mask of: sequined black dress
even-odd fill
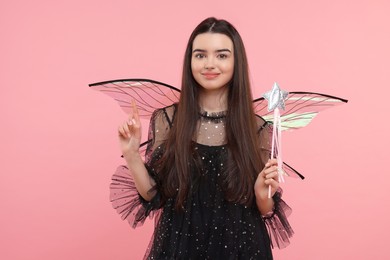
[[[273,213],[266,216],[261,215],[254,201],[252,207],[229,202],[225,199],[222,185],[220,180],[224,173],[227,157],[227,148],[224,142],[224,124],[223,115],[206,115],[200,116],[198,137],[195,143],[195,148],[202,161],[201,175],[194,179],[194,184],[186,201],[184,211],[175,211],[174,198],[170,199],[160,209],[160,196],[159,192],[150,202],[143,200],[136,190],[131,174],[126,166],[119,166],[112,179],[111,188],[111,199],[113,206],[123,218],[127,220],[133,228],[142,225],[148,216],[155,218],[155,230],[144,259],[272,259],[271,246],[285,247],[293,233],[286,216],[292,211],[281,198],[281,189],[274,195],[275,207]],[[151,120],[149,135],[151,140],[146,151],[145,164],[152,178],[157,178],[156,173],[153,169],[153,163],[161,156],[166,135],[170,128],[175,115],[175,105],[155,112]],[[263,144],[264,156],[263,161],[269,157],[268,141],[269,132],[268,126],[263,119],[259,118],[259,132]]]

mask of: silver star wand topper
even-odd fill
[[[279,108],[284,110],[285,106],[284,100],[285,100],[289,93],[287,91],[281,90],[276,82],[275,82],[272,89],[264,94],[263,96],[268,102],[268,111],[274,111],[273,124],[272,144],[271,149],[271,159],[276,157],[278,165],[278,182],[284,182],[284,177],[283,179],[284,172],[282,168],[283,163],[281,153],[282,155],[281,138],[281,120]],[[271,198],[271,187],[269,184],[268,193],[268,198]]]

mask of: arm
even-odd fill
[[[143,198],[147,201],[149,201],[153,198],[154,194],[151,194],[149,191],[155,184],[154,180],[150,177],[142,159],[139,153],[139,150],[141,138],[141,124],[137,107],[136,106],[135,101],[132,101],[133,115],[130,115],[127,121],[120,125],[118,129],[119,141],[122,153],[127,163],[127,165],[133,177],[135,185],[137,190]]]
[[[288,216],[291,212],[291,208],[281,199],[282,191],[279,187],[279,184],[276,180],[277,176],[277,162],[274,158],[273,160],[269,160],[264,168],[257,178],[255,186],[256,203],[266,225],[271,241],[271,246],[281,248],[285,247],[290,243],[289,239],[294,233],[287,219]],[[271,198],[268,198],[268,185],[271,185]]]
[[[254,191],[256,199],[256,203],[260,213],[264,216],[273,211],[275,204],[272,198],[276,192],[279,188],[279,184],[277,180],[278,175],[277,168],[277,161],[274,159],[269,159],[271,155],[271,140],[272,130],[271,125],[262,118],[257,116],[257,123],[259,128],[258,135],[259,140],[259,144],[261,151],[259,159],[263,162],[265,166],[259,174],[255,182]],[[271,198],[268,197],[269,186],[271,189]]]
[[[151,178],[139,153],[137,152],[124,152],[123,155],[126,161],[127,165],[129,169],[132,174],[136,188],[144,200],[149,201],[153,198],[156,192],[149,192],[155,184],[155,181]]]
[[[270,142],[272,130],[272,126],[268,124],[265,120],[260,120],[259,125],[261,125],[259,132],[260,146],[262,151],[261,156],[262,161],[265,162],[265,166],[258,176],[255,183],[255,188],[256,203],[266,225],[271,242],[271,246],[281,248],[285,247],[290,243],[289,238],[291,238],[294,233],[287,219],[291,212],[291,208],[282,200],[282,190],[279,186],[278,179],[277,164],[277,160],[273,159],[269,159],[271,148]],[[268,198],[268,187],[271,186],[271,198]]]
[[[259,174],[256,180],[254,188],[256,199],[256,203],[260,213],[264,216],[273,211],[274,205],[274,201],[272,198],[273,196],[279,188],[279,184],[277,180],[278,173],[277,170],[277,161],[274,159],[270,159],[266,164],[263,170]],[[269,184],[271,187],[271,198],[268,198],[268,188]]]

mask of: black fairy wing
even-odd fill
[[[156,109],[165,107],[177,102],[178,102],[180,95],[180,90],[170,85],[160,82],[148,79],[121,79],[115,80],[94,83],[88,85],[93,89],[101,92],[109,96],[115,100],[127,115],[132,112],[131,105],[132,100],[135,100],[138,108],[140,117],[149,120],[152,114]]]
[[[280,111],[282,123],[282,130],[289,130],[298,129],[307,126],[319,112],[328,108],[346,103],[348,100],[337,97],[319,93],[307,92],[290,92],[285,100],[285,109]],[[259,115],[269,122],[273,122],[273,111],[267,111],[268,101],[262,97],[253,101],[253,104],[255,113]]]
[[[306,92],[290,92],[285,100],[285,110],[280,110],[282,130],[290,130],[299,129],[308,125],[320,111],[324,110],[331,107],[343,104],[349,102],[345,99],[320,93]],[[268,101],[263,97],[253,100],[253,105],[255,113],[269,122],[273,122],[273,111],[268,111]],[[284,161],[283,169],[288,176],[304,179],[303,175],[286,163]]]

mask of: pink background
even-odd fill
[[[255,97],[271,88],[275,80],[284,89],[327,93],[349,99],[349,104],[324,111],[308,128],[284,134],[284,159],[298,169],[308,178],[304,181],[289,178],[284,185],[285,198],[294,209],[290,219],[296,233],[289,248],[275,251],[275,259],[388,259],[389,199],[388,134],[390,130],[387,117],[390,80],[390,1],[381,0],[330,0],[218,1],[41,1],[14,1],[0,2],[0,106],[1,112],[0,145],[0,259],[141,259],[152,231],[152,221],[134,231],[122,221],[108,202],[108,189],[111,175],[118,164],[122,163],[117,141],[117,127],[126,117],[112,99],[88,88],[87,84],[105,80],[135,77],[150,78],[178,86],[185,44],[191,31],[200,21],[209,16],[228,19],[237,27],[247,46]]]

